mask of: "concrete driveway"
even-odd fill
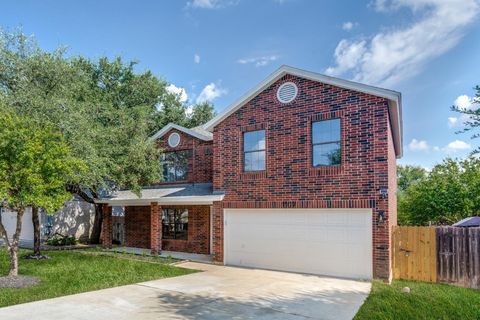
[[[351,319],[370,292],[371,284],[366,282],[272,271],[228,267],[188,262],[179,265],[186,268],[200,269],[204,272],[177,277],[141,283],[29,303],[0,309],[0,319],[46,319],[50,320],[65,319],[86,319],[90,320],[125,319],[312,319]]]

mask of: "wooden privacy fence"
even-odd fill
[[[436,227],[412,227],[396,226],[393,231],[392,241],[393,255],[393,278],[398,279],[417,280],[421,281],[446,283],[473,288],[480,289],[480,228]]]

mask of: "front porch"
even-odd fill
[[[121,249],[141,254],[147,251],[149,255],[169,255],[190,254],[179,259],[186,259],[194,261],[211,261],[212,247],[212,204],[223,199],[223,195],[213,194],[211,184],[163,186],[150,189],[143,189],[141,198],[129,191],[121,191],[108,198],[101,199],[97,202],[103,204],[102,242],[104,248],[112,249],[113,239],[113,226],[112,207],[123,207],[122,211],[124,215]]]

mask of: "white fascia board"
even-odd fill
[[[108,204],[112,206],[135,206],[150,205],[153,201],[161,205],[211,205],[217,201],[222,201],[224,197],[223,193],[222,195],[200,196],[172,197],[137,199],[99,199],[95,200],[95,203],[104,204]]]
[[[291,66],[283,65],[255,87],[248,92],[218,115],[204,125],[204,129],[212,132],[215,126],[224,120],[273,83],[285,75],[288,74],[315,81],[351,90],[385,98],[389,101],[391,120],[395,119],[392,123],[392,131],[399,130],[394,134],[396,155],[399,159],[403,154],[402,139],[403,134],[402,129],[401,108],[401,93],[396,91],[386,89],[351,81],[325,75],[292,67]]]
[[[193,136],[197,138],[205,141],[209,141],[213,140],[213,138],[199,133],[190,129],[183,127],[173,123],[169,123],[151,137],[150,136],[150,140],[155,140],[160,138],[165,135],[168,131],[172,129],[176,129],[189,135]]]

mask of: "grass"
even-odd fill
[[[47,260],[31,260],[19,259],[19,274],[33,276],[40,278],[42,283],[34,287],[19,289],[10,289],[0,288],[0,307],[84,292],[129,284],[156,279],[178,276],[192,273],[197,271],[168,265],[160,258],[156,258],[156,263],[127,259],[120,259],[112,255],[96,255],[70,251],[44,251],[51,259]],[[9,259],[5,248],[0,248],[0,276],[8,274]],[[28,252],[29,251],[21,251],[20,256]]]
[[[480,319],[480,291],[441,284],[434,284],[410,281],[395,281],[390,285],[384,283],[379,281],[374,281],[372,285],[372,291],[355,317],[354,320],[374,319]],[[402,293],[402,287],[409,287],[412,291],[408,294]]]

